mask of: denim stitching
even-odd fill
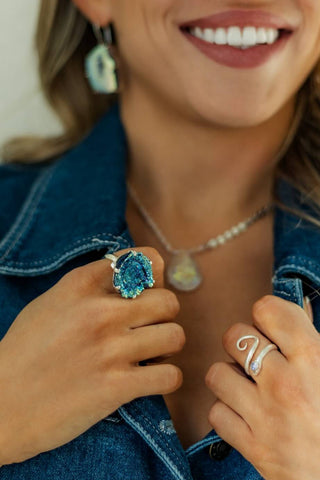
[[[120,423],[121,421],[121,419],[112,417],[108,418],[110,417],[106,417],[101,420],[106,421],[114,423]]]
[[[128,244],[127,240],[120,236],[116,236],[108,233],[102,234],[104,233],[92,236],[86,237],[85,237],[76,241],[72,244],[71,243],[71,248],[76,250],[77,248],[86,247],[92,244],[85,244],[80,246],[82,247],[75,247],[75,245],[80,244],[78,243],[83,244],[83,242],[94,241],[94,237],[100,236],[104,236],[109,237],[115,240],[116,249],[120,247],[121,240],[125,240],[124,241],[128,246]],[[61,252],[59,253],[54,255],[54,256],[41,260],[36,260],[29,262],[23,262],[13,261],[12,263],[15,265],[34,265],[41,264],[53,261],[57,258],[61,257]],[[111,242],[108,240],[104,240],[109,243]],[[64,255],[69,252],[69,249]],[[70,253],[71,253],[75,250],[71,250]],[[105,245],[106,245],[104,241],[104,246]]]
[[[56,255],[49,260],[53,260],[54,258],[59,257],[57,261],[50,264],[47,264],[42,267],[28,268],[28,265],[32,266],[34,264],[44,263],[44,261],[48,262],[48,259],[42,261],[34,261],[29,263],[25,262],[11,262],[13,266],[3,265],[0,265],[0,272],[3,273],[30,273],[28,274],[46,272],[55,268],[63,264],[65,260],[70,260],[75,257],[70,258],[73,254],[80,253],[84,253],[88,252],[91,247],[95,247],[95,245],[91,243],[83,244],[79,247],[69,250],[62,255]],[[104,235],[119,239],[119,242],[114,242],[107,240],[104,242],[104,246],[112,246],[114,247],[113,251],[115,252],[122,247],[121,242],[122,240],[126,246],[130,246],[129,242],[124,238],[120,236],[116,237],[110,234],[104,234]],[[14,265],[18,265],[18,264],[26,266],[23,268],[15,268]],[[90,237],[84,240],[90,240]]]
[[[164,442],[166,446],[176,459],[178,463],[179,462],[179,458],[176,453],[171,447],[170,445],[164,437],[160,437],[163,438]],[[148,417],[143,416],[143,418],[154,431],[158,434],[158,429],[154,427],[153,423],[150,421]]]
[[[216,435],[212,438],[204,439],[202,440],[198,443],[189,447],[186,451],[186,453],[187,457],[188,457],[199,451],[201,449],[213,443],[217,443],[221,441],[223,439],[217,435]]]
[[[52,270],[58,266],[62,265],[65,260],[71,260],[70,256],[76,253],[85,253],[89,250],[85,250],[89,247],[93,247],[92,243],[88,243],[90,244],[83,245],[65,253],[65,254],[59,257],[59,260],[53,263],[45,265],[46,266],[35,268],[17,268],[5,266],[0,266],[0,272],[3,273],[29,273],[27,274],[36,273],[47,272],[50,270]],[[115,246],[116,244],[117,248],[121,247],[120,243],[115,242],[106,241],[105,246],[111,245]]]
[[[284,295],[290,298],[291,298],[291,295],[288,293],[282,290],[279,290],[275,289],[275,293],[283,294]]]
[[[176,453],[171,447],[170,445],[164,437],[162,437],[164,441],[165,444],[171,453],[173,454],[179,464],[179,458]],[[149,419],[148,417],[143,416],[143,419],[148,423],[151,428],[157,432],[158,435],[158,430]]]
[[[144,434],[145,436],[155,448],[155,449],[162,457],[165,461],[170,470],[181,480],[185,480],[185,477],[181,475],[176,465],[174,465],[163,449],[156,443],[153,438],[143,427],[140,423],[136,422],[134,418],[125,409],[120,407],[119,411],[121,411],[124,416],[137,428],[137,430]],[[173,453],[175,457],[179,460],[176,454],[170,447],[166,441],[165,442],[166,446],[168,447],[169,451]],[[155,430],[158,432],[154,427],[147,417],[143,417],[151,426]]]
[[[54,165],[54,168],[51,168],[40,175],[38,179],[34,183],[30,193],[21,211],[8,234],[4,238],[0,244],[0,250],[17,234],[15,239],[0,258],[0,262],[6,257],[15,246],[29,226],[34,216],[37,207],[42,197],[45,192],[49,182],[51,179],[57,165]],[[20,225],[22,230],[19,232]]]
[[[304,273],[308,275],[314,280],[320,284],[320,277],[311,270],[308,269],[304,266],[299,266],[293,263],[289,263],[281,266],[275,271],[275,275],[277,275],[282,271],[288,268],[291,268],[300,273]],[[319,264],[316,263],[312,261],[305,259],[304,262],[312,269],[314,268],[318,270],[320,268]],[[300,258],[295,256],[291,256],[287,258],[289,259],[287,260],[294,261],[298,258],[300,260],[302,259]]]
[[[275,288],[275,292],[281,293],[290,298],[293,296],[295,300],[299,305],[303,305],[303,294],[301,295],[300,289],[298,289],[297,281],[299,282],[301,281],[298,277],[297,279],[281,280],[276,280],[277,283],[288,284],[289,281],[291,286],[292,284],[293,290],[293,294],[288,293],[282,290],[279,290]]]

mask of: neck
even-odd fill
[[[271,202],[275,169],[279,160],[278,155],[288,134],[294,113],[294,101],[290,102],[272,118],[260,125],[247,128],[227,128],[209,125],[188,119],[164,105],[151,100],[144,94],[137,95],[122,99],[122,117],[128,138],[129,150],[129,160],[128,179],[135,189],[140,199],[151,214],[156,212],[156,219],[161,223],[161,218],[167,222],[178,220],[182,223],[192,221],[196,228],[208,214],[212,222],[222,225],[221,219],[227,219],[229,224],[251,215],[254,211]]]

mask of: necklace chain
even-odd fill
[[[156,224],[146,209],[142,204],[135,191],[128,181],[127,186],[131,197],[146,222],[153,231],[168,253],[176,255],[182,252],[186,252],[189,254],[199,253],[206,250],[216,248],[223,245],[230,240],[247,230],[252,225],[260,219],[266,216],[274,207],[274,203],[265,206],[258,210],[251,216],[243,220],[230,228],[223,233],[210,239],[206,243],[187,249],[179,249],[173,248],[160,229]]]

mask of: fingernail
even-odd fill
[[[304,308],[311,321],[313,321],[313,314],[311,302],[309,297],[307,296],[305,296],[304,299]]]

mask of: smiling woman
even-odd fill
[[[0,354],[0,478],[6,480],[96,478],[142,480],[315,480],[319,478],[320,362],[320,5],[318,0],[219,1],[197,0],[42,0],[36,40],[43,91],[65,126],[65,133],[55,138],[16,138],[3,149],[6,162],[0,169],[2,211],[0,225],[0,304],[2,312]]]

